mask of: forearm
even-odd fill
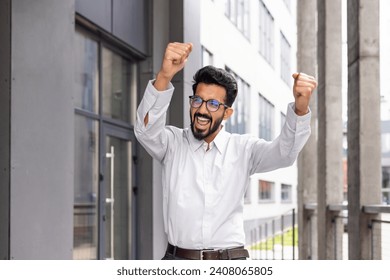
[[[155,82],[154,81],[153,85],[156,89],[157,90],[162,92],[168,89],[168,87],[173,77],[170,77],[165,75],[161,71],[157,74]]]
[[[170,83],[165,91],[159,91],[153,86],[152,81],[150,81],[145,91],[144,97],[143,97],[137,110],[137,118],[135,126],[135,134],[138,140],[153,157],[161,159],[166,149],[167,142],[163,140],[167,138],[165,129],[166,121],[166,114],[174,89]],[[149,120],[145,123],[146,118]]]
[[[289,104],[287,113],[286,122],[282,129],[281,134],[276,139],[271,142],[266,142],[262,140],[258,140],[252,147],[252,158],[253,164],[251,174],[270,171],[275,169],[289,166],[293,164],[302,148],[305,144],[311,132],[310,125],[310,120],[311,114],[310,110],[306,115],[300,116],[295,113],[295,106],[291,106],[294,104]]]

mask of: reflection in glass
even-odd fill
[[[107,49],[103,47],[102,52],[103,61],[102,62],[103,71],[102,76],[103,98],[103,115],[109,117],[127,122],[133,124],[134,122],[134,117],[130,113],[135,110],[135,105],[134,98],[136,95],[136,84],[135,80],[136,74],[136,69],[135,64],[130,63],[129,61]]]
[[[75,72],[75,85],[76,87],[74,97],[74,101],[75,107],[89,111],[94,113],[98,113],[98,46],[97,42],[87,37],[81,33],[77,32],[75,34],[75,63],[76,67]]]
[[[97,244],[98,240],[97,231],[97,198],[98,176],[98,122],[83,116],[75,115],[75,146],[74,193],[74,240],[73,259],[97,259]]]
[[[132,200],[131,177],[132,168],[131,163],[132,155],[131,146],[131,142],[114,137],[106,136],[106,163],[105,171],[106,185],[105,183],[106,195],[105,224],[105,253],[107,259],[132,259],[131,250],[132,230],[131,226],[132,222]]]
[[[383,166],[382,169],[382,203],[386,205],[390,205],[390,167],[387,166]]]

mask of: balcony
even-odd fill
[[[293,209],[280,216],[275,217],[266,221],[250,231],[250,240],[246,247],[248,249],[253,260],[295,260],[299,259],[298,228],[296,210]],[[365,225],[369,231],[369,235],[368,240],[362,240],[370,245],[370,259],[390,260],[390,205],[364,205],[361,211],[369,216],[373,215],[381,218],[369,218]],[[332,225],[328,233],[333,235],[332,238],[335,242],[333,247],[334,253],[334,259],[350,260],[348,247],[350,246],[349,237],[355,233],[349,232],[348,221],[348,205],[345,203],[337,205],[328,205],[329,214],[333,217],[331,221]],[[304,210],[309,213],[307,223],[309,231],[307,243],[309,252],[308,259],[317,259],[317,228],[316,224],[317,218],[317,204],[305,204]],[[342,253],[341,256],[337,253],[340,249]]]

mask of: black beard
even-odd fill
[[[194,136],[197,140],[202,140],[206,138],[212,134],[216,131],[217,131],[221,124],[223,120],[223,117],[220,118],[215,120],[215,123],[213,123],[213,120],[211,116],[205,115],[199,113],[195,113],[193,119],[191,117],[191,130]],[[199,116],[200,117],[206,118],[210,120],[210,126],[207,133],[207,130],[201,131],[195,131],[194,122],[195,122],[195,118]]]

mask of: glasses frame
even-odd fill
[[[199,96],[195,95],[191,95],[190,97],[189,95],[190,102],[190,106],[193,108],[198,108],[202,107],[203,103],[206,103],[206,107],[208,111],[213,112],[214,112],[218,111],[221,105],[226,109],[230,107],[223,103],[222,103],[215,99],[211,99],[205,100],[203,99]],[[214,110],[210,110],[208,103],[209,101],[213,101],[217,103],[218,103],[218,108]],[[202,102],[198,107],[193,106],[192,103],[192,101],[196,98],[198,98],[203,101]]]

